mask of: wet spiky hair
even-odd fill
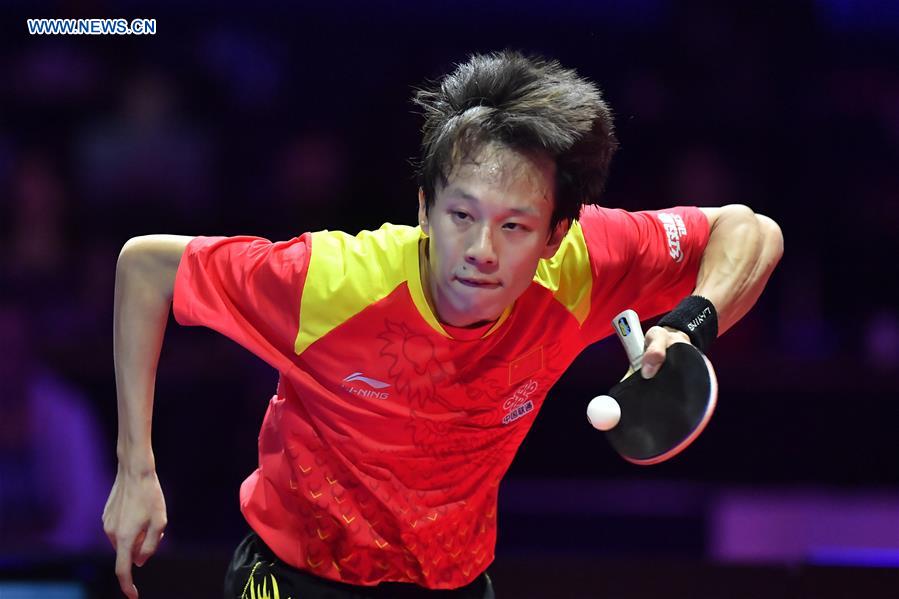
[[[605,186],[611,159],[618,145],[614,132],[612,114],[596,85],[555,61],[536,56],[525,56],[515,51],[506,50],[487,54],[474,54],[439,81],[415,92],[412,103],[421,108],[425,118],[420,158],[417,163],[418,184],[423,188],[428,210],[434,204],[437,186],[445,186],[452,169],[487,144],[496,142],[520,151],[543,151],[555,159],[557,170],[555,202],[550,231],[561,221],[577,219],[583,204],[596,202]]]

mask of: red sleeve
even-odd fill
[[[197,237],[189,243],[180,261],[174,287],[173,310],[176,321],[183,326],[206,326],[232,339],[281,372],[289,370],[294,366],[294,344],[299,326],[300,300],[309,262],[311,236],[307,234],[291,240],[273,243],[266,239],[248,236],[222,237]]]
[[[591,317],[595,315],[603,337],[611,333],[611,319],[621,311],[628,308],[634,309],[643,321],[671,310],[682,298],[690,294],[695,287],[702,255],[708,242],[710,232],[707,218],[698,208],[681,206],[663,210],[634,212],[590,205],[584,207],[580,219],[591,264],[593,279]]]

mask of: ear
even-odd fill
[[[541,256],[544,259],[549,259],[553,257],[558,250],[570,227],[571,222],[568,220],[562,220],[555,228],[547,243]]]
[[[427,207],[423,188],[420,187],[418,197],[419,201],[418,220],[422,230],[425,234],[429,234],[429,225],[428,220]]]

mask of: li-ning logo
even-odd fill
[[[506,425],[520,418],[533,410],[534,406],[533,401],[528,398],[538,389],[538,383],[532,379],[530,379],[519,387],[512,396],[507,399],[503,405],[503,409],[508,411],[501,422]]]
[[[711,309],[707,306],[696,318],[686,324],[691,332],[700,326],[704,321],[706,317],[711,315]]]
[[[361,372],[356,372],[347,376],[341,383],[341,387],[348,392],[359,397],[379,399],[386,399],[390,397],[389,393],[378,390],[388,388],[390,385],[381,381],[371,378],[363,376]],[[362,383],[368,386],[368,389],[353,385],[350,383]]]
[[[657,214],[664,227],[666,232],[669,249],[669,253],[674,261],[678,263],[682,261],[683,257],[680,240],[681,236],[686,236],[687,230],[685,225],[680,215],[672,213],[661,212]]]

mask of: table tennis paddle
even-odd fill
[[[652,379],[644,379],[640,371],[644,349],[644,337],[638,316],[633,310],[625,310],[611,322],[626,351],[631,367],[623,379],[609,391],[609,395],[619,404],[621,416],[618,424],[606,432],[606,436],[614,449],[627,461],[640,465],[651,465],[665,461],[677,455],[693,442],[705,428],[716,407],[718,387],[715,373],[711,363],[702,352],[689,343],[675,343],[667,348],[665,361]]]

